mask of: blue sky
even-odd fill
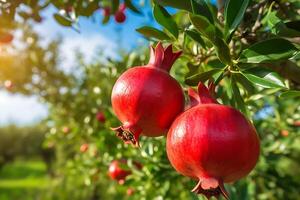
[[[63,37],[64,39],[60,49],[62,57],[61,67],[66,71],[71,70],[74,65],[74,49],[81,50],[84,54],[87,61],[92,59],[97,48],[101,48],[107,56],[115,56],[119,48],[124,48],[129,51],[139,44],[143,44],[147,45],[147,41],[142,38],[135,30],[135,29],[144,25],[156,25],[151,16],[151,10],[149,6],[145,6],[142,10],[144,14],[143,16],[138,15],[130,11],[126,11],[127,19],[124,24],[115,24],[113,17],[108,24],[103,26],[101,23],[102,16],[100,11],[96,13],[94,19],[88,18],[80,18],[79,22],[80,26],[80,34],[69,28],[62,27],[55,22],[52,16],[56,11],[56,9],[52,7],[48,8],[43,14],[44,19],[43,23],[34,26],[34,28],[43,38],[45,42],[55,38],[59,35]],[[23,125],[34,123],[47,116],[47,107],[39,102],[36,97],[25,97],[21,95],[12,95],[4,91],[0,91],[0,125],[11,123]]]

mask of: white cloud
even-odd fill
[[[31,124],[38,121],[47,116],[47,107],[37,101],[39,100],[35,97],[26,97],[22,95],[16,94],[9,94],[6,92],[0,92],[0,125],[11,123],[22,124],[22,125],[27,124]]]

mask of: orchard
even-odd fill
[[[15,1],[0,1],[0,89],[9,93],[38,97],[39,101],[48,106],[48,116],[37,125],[44,133],[43,148],[54,153],[49,181],[45,190],[39,194],[39,199],[109,200],[118,199],[149,200],[200,199],[261,200],[296,200],[300,198],[300,48],[300,0],[220,0],[216,1],[194,0],[154,0],[150,1],[128,0],[19,0]],[[80,22],[82,18],[94,19],[100,15],[99,26],[107,26],[110,22],[120,26],[131,26],[132,14],[146,18],[150,17],[154,22],[135,29],[145,41],[146,45],[137,45],[132,49],[120,50],[113,59],[95,51],[98,58],[88,63],[84,58],[84,54],[74,51],[77,65],[69,73],[62,69],[59,48],[63,39],[58,38],[46,44],[33,27],[44,22],[46,10],[50,7],[54,9],[53,20],[67,31],[81,32]],[[0,164],[5,163],[8,147],[3,139],[0,143]],[[151,13],[146,12],[150,7]]]

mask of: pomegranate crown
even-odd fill
[[[176,60],[180,55],[181,55],[182,51],[174,52],[172,50],[172,45],[169,45],[165,50],[160,41],[155,48],[152,46],[150,46],[150,57],[149,64],[159,68],[162,69],[163,69],[169,72],[169,71]]]
[[[189,87],[188,94],[190,99],[190,103],[191,107],[195,106],[199,104],[207,104],[212,103],[216,104],[218,103],[215,98],[212,97],[215,95],[215,86],[213,82],[211,82],[210,81],[208,89],[202,82],[199,82],[197,89],[198,90],[197,93],[194,89],[190,88]]]

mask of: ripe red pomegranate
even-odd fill
[[[110,13],[110,7],[104,7],[103,10],[103,16],[107,17],[110,16],[111,11]]]
[[[115,113],[123,124],[122,126],[112,129],[117,132],[117,135],[127,143],[131,143],[136,146],[139,146],[138,140],[140,135],[151,137],[155,137],[164,135],[177,115],[183,111],[184,107],[184,95],[180,85],[175,79],[171,77],[168,73],[176,59],[180,56],[181,52],[172,53],[172,45],[169,45],[165,50],[160,42],[155,49],[152,46],[150,60],[148,64],[144,66],[140,66],[131,68],[122,74],[116,82],[113,88],[112,95],[112,106]]]
[[[191,89],[189,93],[191,97],[191,101],[194,106],[177,117],[170,128],[167,137],[167,144],[166,148],[168,157],[172,165],[177,171],[185,176],[190,177],[199,181],[195,188],[191,191],[203,194],[207,197],[223,195],[228,200],[228,195],[224,187],[224,183],[233,182],[247,175],[254,167],[258,159],[260,150],[258,137],[254,126],[237,110],[228,106],[218,104],[216,100],[211,97],[209,91],[203,83],[198,84],[198,94]],[[198,104],[194,105],[197,100]]]
[[[99,111],[96,116],[97,120],[102,123],[104,123],[106,121],[105,114],[104,116],[103,112]]]
[[[5,32],[0,31],[0,43],[4,44],[8,44],[11,43],[14,37],[13,36],[11,33]]]
[[[126,16],[124,12],[125,11],[119,10],[115,13],[114,17],[116,22],[118,23],[122,23],[126,20]]]
[[[131,171],[129,170],[125,170],[123,166],[122,168],[122,165],[126,165],[127,161],[125,160],[113,160],[109,166],[108,173],[111,178],[112,179],[117,181],[121,184],[123,184],[125,180],[126,177],[131,174]]]
[[[84,153],[89,149],[89,145],[85,143],[86,144],[82,144],[80,147],[80,151],[83,153]]]

